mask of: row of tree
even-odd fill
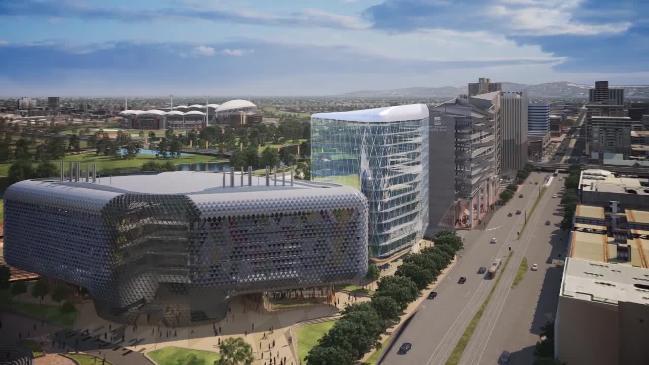
[[[435,246],[424,249],[419,253],[406,256],[394,276],[386,276],[379,281],[378,288],[373,295],[370,302],[352,305],[346,308],[343,315],[326,335],[321,338],[317,345],[311,349],[306,359],[309,365],[349,365],[353,364],[372,348],[379,346],[379,340],[382,333],[389,327],[398,322],[401,315],[408,305],[420,295],[420,291],[435,281],[442,270],[449,265],[458,250],[463,247],[462,240],[452,232],[439,232],[435,237]]]
[[[533,168],[530,164],[526,164],[522,169],[518,171],[515,182],[507,186],[505,190],[501,192],[500,196],[500,201],[503,205],[513,198],[518,188],[518,185],[522,184],[528,178],[530,174],[533,170]]]
[[[574,164],[569,170],[569,175],[565,178],[564,183],[565,191],[561,201],[564,210],[563,217],[561,224],[562,229],[566,230],[571,228],[578,200],[577,195],[577,191],[580,175],[580,168]]]

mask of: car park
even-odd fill
[[[399,347],[398,354],[406,354],[412,348],[412,344],[408,342],[405,342]]]
[[[431,300],[436,298],[437,294],[437,292],[435,291],[431,291],[428,296],[428,299]]]
[[[463,276],[459,278],[458,283],[459,284],[464,284],[466,281],[466,277]]]

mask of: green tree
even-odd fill
[[[393,298],[397,303],[401,309],[404,309],[408,304],[416,299],[419,293],[416,284],[409,278],[402,276],[398,276],[386,276],[379,281],[378,288],[376,292],[376,296],[387,296]]]
[[[11,143],[11,139],[10,135],[6,132],[4,140],[0,144],[0,162],[5,162],[9,160],[12,156],[11,155],[11,148],[10,150]]]
[[[60,159],[64,157],[66,148],[64,140],[62,137],[54,137],[47,140],[46,150],[48,157],[52,159]]]
[[[318,345],[312,348],[309,352],[306,358],[306,363],[310,365],[353,365],[354,360],[349,352],[343,349],[336,347],[327,347]]]
[[[39,278],[36,282],[32,287],[31,293],[33,297],[38,298],[40,298],[41,302],[48,293],[49,291],[49,284],[47,280],[43,278]]]
[[[10,269],[6,266],[2,265],[4,266],[0,266],[0,289],[4,290],[5,289],[9,288],[10,273]]]
[[[80,140],[78,136],[79,135],[73,134],[69,136],[68,143],[68,149],[69,151],[80,152]]]
[[[9,185],[19,181],[30,179],[35,177],[35,172],[30,161],[26,160],[18,160],[11,165],[8,172],[8,179]]]
[[[135,158],[140,151],[142,147],[142,143],[135,141],[129,141],[124,147],[124,148],[126,152],[126,158],[129,159]]]
[[[261,154],[260,161],[260,165],[263,167],[268,166],[272,168],[273,167],[277,166],[279,161],[279,157],[276,149],[270,147],[266,147],[262,152]]]
[[[27,287],[24,281],[20,280],[22,281],[17,281],[12,284],[11,287],[11,291],[12,295],[19,295],[27,292]]]
[[[295,155],[290,151],[289,147],[285,147],[280,149],[279,154],[279,160],[285,165],[290,166],[294,164],[295,164],[296,160]]]
[[[59,173],[58,168],[53,164],[51,162],[42,160],[38,164],[34,173],[35,177],[41,178],[45,178],[57,176]]]
[[[404,276],[409,278],[417,285],[417,289],[421,290],[425,288],[434,280],[436,275],[432,267],[423,267],[413,263],[404,263],[396,270],[396,275]]]
[[[369,263],[367,272],[365,277],[367,280],[374,281],[379,279],[380,275],[380,271],[378,267],[373,263]]]
[[[513,198],[514,193],[510,190],[505,190],[500,193],[500,200],[504,203],[506,203]]]
[[[196,354],[190,353],[189,355],[182,359],[178,359],[177,364],[178,365],[205,365],[205,359],[201,358],[199,358]]]
[[[376,296],[371,299],[371,304],[374,308],[379,316],[384,319],[393,322],[397,320],[401,314],[401,311],[398,304],[392,297],[384,296]]]
[[[21,138],[16,141],[15,146],[14,153],[15,159],[20,160],[26,160],[31,159],[31,154],[29,149],[30,147],[30,142],[23,138]]]
[[[240,337],[232,338],[233,337],[223,340],[219,346],[220,358],[215,363],[215,365],[250,365],[254,360],[254,358],[251,346]]]
[[[68,298],[68,297],[71,293],[70,287],[64,284],[57,284],[53,289],[51,295],[52,299],[57,302],[60,302]]]
[[[62,313],[71,313],[77,310],[76,309],[74,305],[74,304],[69,301],[66,301],[61,305],[60,310]]]

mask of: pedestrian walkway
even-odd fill
[[[34,359],[33,364],[36,365],[76,365],[76,363],[72,360],[63,356],[56,354],[48,354]]]

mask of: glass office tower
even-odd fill
[[[369,205],[369,251],[371,257],[387,257],[414,244],[422,236],[428,221],[428,107],[422,104],[408,105],[346,112],[313,114],[311,122],[311,176],[314,181],[331,182],[356,187],[367,197]]]

